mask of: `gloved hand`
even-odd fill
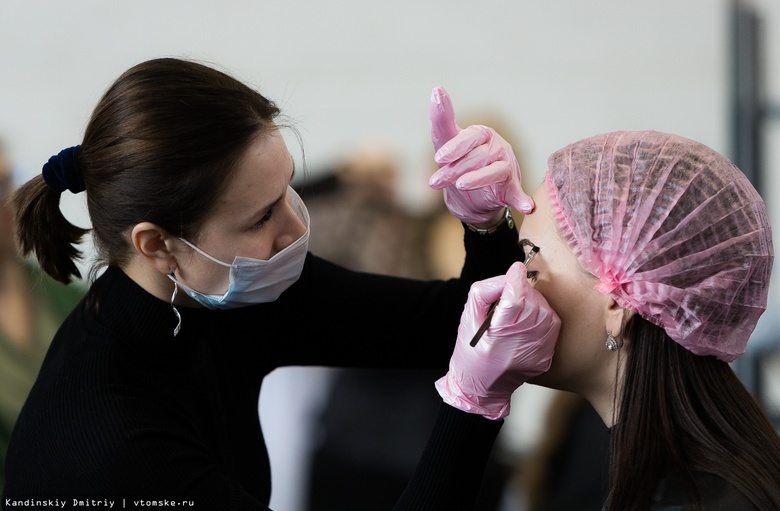
[[[445,403],[465,412],[479,414],[491,420],[501,419],[509,413],[511,394],[523,383],[549,369],[560,329],[560,319],[541,294],[533,288],[526,278],[526,267],[517,261],[505,275],[473,283],[461,318],[456,345],[450,361],[448,373],[434,384]],[[469,343],[484,320],[491,304],[500,297],[500,301],[496,308],[489,328],[473,348]]]
[[[429,183],[433,189],[444,189],[444,200],[452,215],[468,224],[485,226],[496,221],[505,206],[510,206],[526,214],[533,212],[534,204],[532,198],[523,191],[520,168],[509,143],[491,128],[475,124],[462,131],[455,122],[454,110],[449,96],[443,88],[435,87],[432,93],[430,111],[432,140],[436,153],[434,158],[440,169],[431,176]]]

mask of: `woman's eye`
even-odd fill
[[[527,271],[527,279],[528,279],[532,282],[536,282],[538,277],[538,271]]]
[[[273,210],[271,209],[257,222],[253,225],[253,228],[257,228],[261,227],[268,221],[269,221],[272,215]]]

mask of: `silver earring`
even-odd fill
[[[605,343],[606,348],[610,351],[615,351],[619,350],[622,346],[622,342],[619,343],[613,336],[609,330],[607,332],[607,339]]]
[[[171,306],[174,313],[178,321],[177,325],[174,329],[173,334],[174,338],[179,333],[181,326],[182,321],[181,316],[179,312],[174,305],[174,301],[177,295],[178,291],[178,285],[175,280],[175,276],[174,271],[172,266],[170,270],[169,276],[174,283],[174,288],[171,299]]]

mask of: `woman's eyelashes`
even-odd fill
[[[273,208],[270,208],[266,214],[258,221],[253,225],[253,228],[259,228],[261,227],[272,218]]]
[[[266,213],[259,221],[252,225],[253,229],[262,227],[266,223],[270,220],[273,214],[274,210],[278,207],[282,207],[288,196],[286,191],[279,199],[270,205],[268,210]],[[294,176],[294,169],[293,174]]]
[[[534,270],[530,271],[528,270],[526,275],[529,280],[534,283],[537,281],[538,277],[538,271],[532,271]]]

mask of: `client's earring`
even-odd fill
[[[620,349],[622,345],[622,342],[618,342],[613,336],[609,330],[607,332],[607,339],[605,343],[606,348],[611,351],[616,351]]]
[[[175,280],[175,276],[173,267],[171,266],[169,276],[174,284],[174,288],[171,299],[171,306],[174,313],[178,321],[178,323],[174,329],[173,334],[174,338],[179,333],[181,326],[182,321],[181,316],[179,312],[174,305],[174,301],[177,295],[178,291],[178,285]]]

